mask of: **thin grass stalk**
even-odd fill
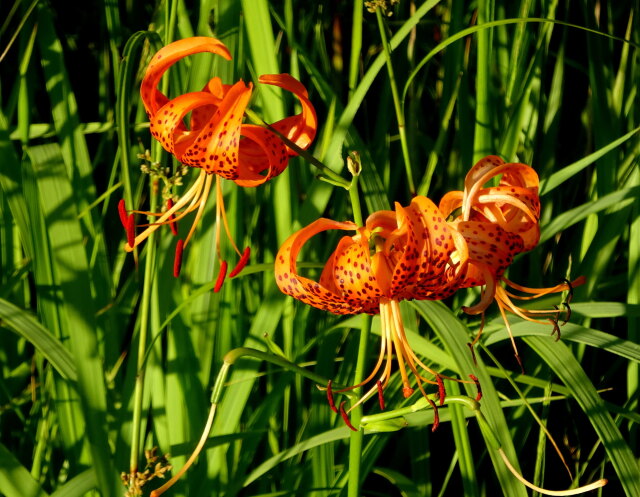
[[[143,406],[147,348],[152,287],[152,283],[155,276],[156,260],[156,232],[150,234],[147,240],[143,286],[140,309],[140,321],[135,385],[132,420],[131,450],[130,455],[130,478],[134,477],[138,469],[138,460],[140,451],[142,415]],[[155,212],[156,206],[155,196],[152,194],[150,202],[150,212]],[[130,490],[132,484],[130,479]]]
[[[389,76],[389,80],[398,126],[399,137],[403,156],[407,181],[410,195],[414,196],[416,191],[412,174],[411,159],[407,140],[404,114],[395,78],[391,56],[391,48],[386,33],[386,29],[381,8],[376,8],[376,17],[380,36],[382,44],[382,50],[385,56],[387,71]]]
[[[351,51],[349,65],[349,74],[348,78],[349,98],[354,93],[357,84],[360,67],[362,44],[362,35],[363,13],[364,2],[357,0],[353,2],[353,8],[351,46]]]
[[[474,163],[488,154],[492,153],[492,120],[490,70],[492,58],[492,47],[493,29],[481,29],[477,34],[477,57],[475,130],[474,135]],[[493,0],[478,0],[478,14],[477,23],[479,27],[492,20]]]

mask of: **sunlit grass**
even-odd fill
[[[234,358],[205,447],[197,462],[166,495],[343,495],[524,496],[533,494],[512,476],[469,410],[456,405],[440,408],[440,428],[432,434],[433,412],[427,408],[406,416],[408,427],[391,433],[366,433],[359,454],[341,417],[329,410],[323,379],[353,385],[361,330],[367,320],[329,315],[295,302],[278,291],[271,272],[278,247],[293,231],[323,215],[338,220],[354,219],[347,190],[316,178],[318,170],[298,156],[281,175],[257,189],[244,189],[225,181],[223,191],[232,234],[239,246],[252,246],[250,264],[241,275],[212,292],[219,269],[215,248],[215,204],[208,205],[186,252],[181,277],[172,277],[175,242],[169,229],[160,229],[132,255],[123,250],[126,237],[116,206],[123,197],[129,207],[147,211],[162,202],[154,178],[140,171],[142,153],[172,172],[179,166],[150,136],[139,94],[140,77],[151,55],[168,42],[195,34],[217,37],[231,50],[232,62],[203,54],[178,65],[162,82],[170,96],[199,89],[215,74],[226,83],[256,81],[261,74],[290,72],[307,87],[321,124],[311,154],[350,182],[345,162],[348,151],[359,151],[363,168],[359,183],[363,214],[410,202],[413,188],[437,202],[447,190],[459,190],[474,160],[489,153],[530,164],[541,177],[542,241],[536,249],[517,258],[508,277],[525,285],[547,287],[584,274],[588,283],[574,290],[573,313],[557,344],[547,328],[510,318],[525,371],[521,373],[497,309],[490,307],[475,364],[466,344],[476,336],[481,318],[466,316],[460,308],[478,300],[473,291],[461,291],[447,301],[403,305],[407,331],[417,353],[441,372],[463,378],[472,370],[483,387],[482,412],[508,457],[530,481],[545,488],[566,489],[602,478],[610,480],[600,495],[640,496],[638,417],[640,343],[640,108],[637,103],[640,38],[637,2],[402,1],[383,19],[350,2],[226,1],[212,2],[106,2],[97,8],[16,2],[0,26],[0,279],[0,495],[17,496],[124,495],[120,474],[145,469],[145,449],[168,455],[173,474],[184,465],[200,438],[209,414],[211,391],[226,354],[237,347],[255,348],[283,361]],[[292,97],[260,85],[250,107],[268,123],[299,111]],[[402,400],[396,374],[386,392],[387,411],[407,406],[418,399]],[[321,243],[302,255],[312,272],[327,259],[330,243]],[[142,487],[145,496],[166,481],[155,477]],[[364,404],[364,416],[380,412],[375,400]],[[198,173],[192,170],[177,190],[185,192]],[[287,368],[287,360],[305,367],[309,375]],[[222,241],[222,257],[235,257],[232,247]],[[380,333],[378,319],[372,319],[371,334]],[[547,308],[561,301],[550,299],[536,305]],[[349,478],[357,466],[362,479]],[[376,356],[370,339],[369,362]]]

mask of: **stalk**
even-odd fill
[[[140,452],[141,432],[141,425],[144,391],[146,353],[148,338],[149,319],[152,284],[155,272],[156,252],[155,233],[151,233],[148,238],[146,248],[146,256],[143,287],[141,300],[139,338],[137,358],[137,371],[135,385],[133,407],[130,464],[130,471],[129,490],[132,491],[138,467],[138,457]],[[156,208],[156,200],[155,195],[151,195],[150,204],[150,209],[153,213]],[[152,177],[151,182],[153,192],[155,181]]]
[[[362,446],[364,431],[363,429],[359,429],[350,433],[349,446],[348,487],[348,497],[360,497],[360,492],[361,459],[362,453]],[[367,361],[367,346],[370,330],[371,318],[366,316],[361,326],[359,342],[358,355],[355,373],[354,384],[360,383],[364,378]],[[360,426],[360,422],[362,417],[362,404],[357,399],[362,395],[362,387],[355,390],[357,398],[352,401],[355,405],[350,411],[351,421],[354,426]]]
[[[392,96],[398,124],[399,135],[409,189],[412,196],[414,196],[416,191],[412,174],[411,162],[408,144],[406,134],[406,130],[403,111],[400,98],[397,87],[391,59],[391,49],[387,37],[382,13],[380,7],[376,11],[376,17],[378,22],[378,26],[387,68]]]

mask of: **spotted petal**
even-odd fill
[[[227,60],[231,60],[231,56],[225,45],[217,39],[209,37],[191,37],[185,39],[179,40],[169,44],[161,49],[155,54],[146,70],[141,86],[141,97],[148,115],[151,117],[156,114],[161,107],[165,105],[168,99],[157,87],[163,75],[169,67],[181,59],[192,54],[204,52],[209,52],[217,54],[221,56]]]
[[[330,229],[353,230],[357,229],[355,224],[348,222],[337,222],[329,219],[321,218],[290,236],[281,247],[276,255],[275,268],[276,283],[282,292],[317,308],[338,314],[355,314],[362,312],[361,308],[355,307],[348,303],[332,289],[328,289],[317,282],[298,274],[296,261],[300,251],[304,245],[310,238],[319,233]]]
[[[260,76],[259,82],[280,87],[294,94],[300,102],[302,109],[301,113],[297,115],[288,117],[274,123],[271,126],[292,141],[299,147],[303,149],[307,149],[315,137],[318,125],[316,113],[314,108],[309,99],[306,88],[297,80],[288,74],[265,75]],[[296,155],[293,150],[288,149],[290,155]]]

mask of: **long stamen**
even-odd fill
[[[518,351],[512,331],[508,320],[503,306],[500,300],[498,300],[498,306],[509,335],[512,346],[514,350],[514,354],[523,374],[525,374],[523,364],[519,355]]]
[[[194,220],[185,240],[185,246],[187,245],[193,234],[204,212],[206,205],[206,201],[208,197],[212,182],[212,175],[207,173],[198,204],[198,209],[195,216]]]
[[[415,390],[410,386],[405,364],[405,359],[404,348],[399,338],[397,331],[397,327],[391,324],[391,317],[389,312],[392,308],[392,304],[386,302],[381,305],[381,314],[384,305],[385,311],[385,319],[389,320],[389,327],[392,340],[395,348],[396,358],[401,376],[403,385],[403,397],[408,398]]]
[[[240,257],[242,255],[235,243],[230,230],[224,206],[224,199],[222,193],[221,182],[220,178],[216,175],[216,197],[217,205],[220,206],[220,211],[225,231],[230,242],[233,248]]]
[[[498,451],[505,464],[511,473],[522,483],[529,488],[537,492],[545,495],[561,497],[577,495],[591,491],[602,487],[607,484],[608,480],[602,479],[587,485],[569,490],[559,491],[548,490],[537,486],[531,483],[524,478],[513,466],[502,449],[500,447]]]
[[[161,226],[164,225],[167,220],[179,210],[183,208],[192,199],[197,200],[202,190],[204,181],[207,174],[203,169],[200,174],[190,189],[178,200],[173,207],[160,216],[157,222],[148,225],[147,229],[137,236],[136,236],[133,244],[127,243],[124,247],[126,251],[131,252],[135,247],[148,238],[148,236]],[[180,216],[176,216],[175,220],[180,219]]]

